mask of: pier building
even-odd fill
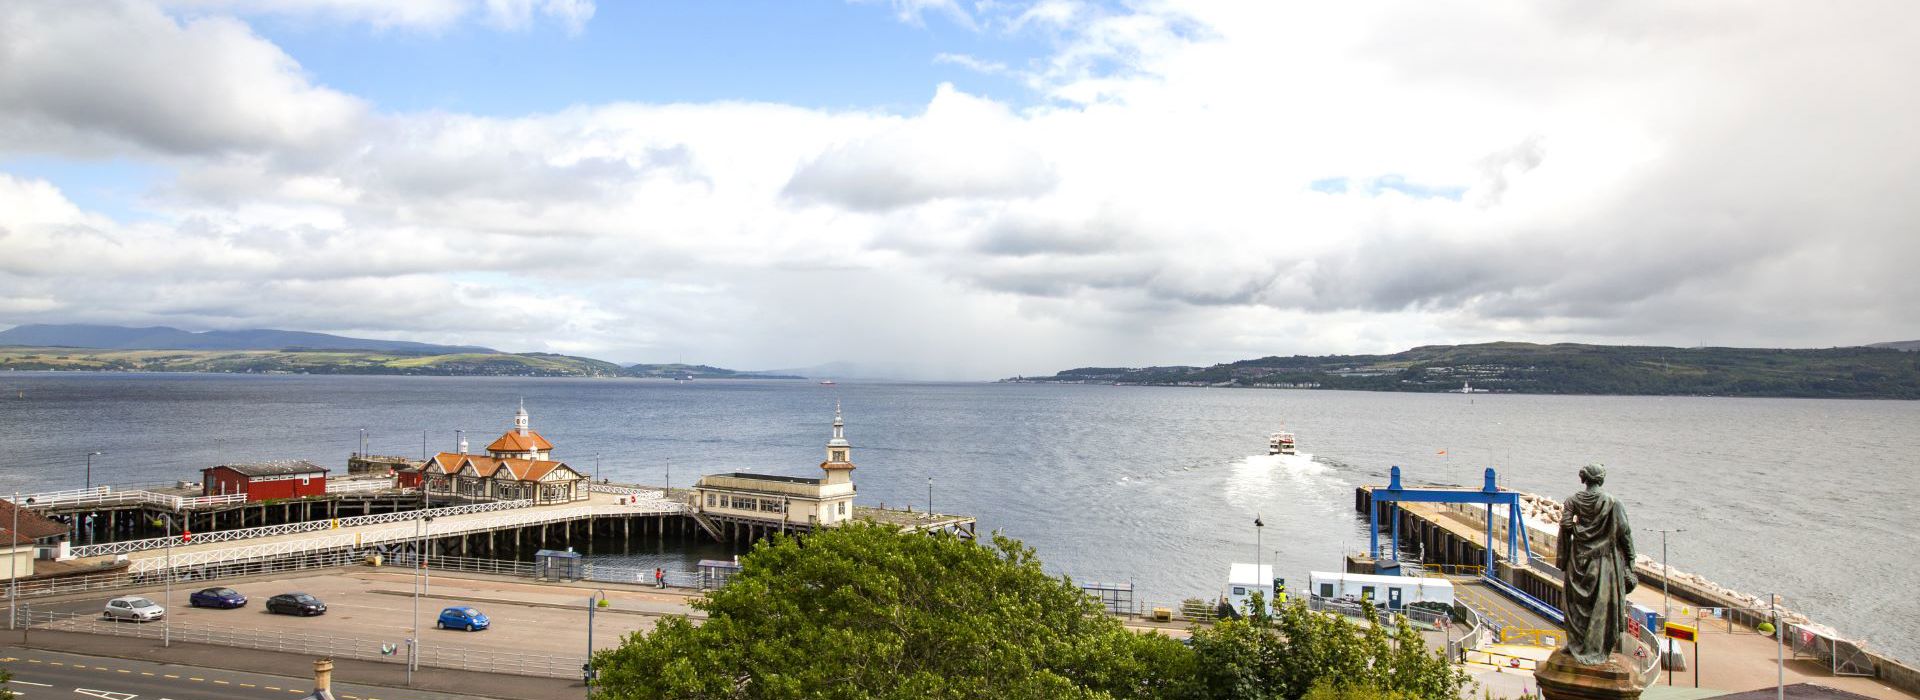
[[[468,455],[464,439],[457,452],[440,452],[418,467],[396,471],[396,485],[405,488],[425,488],[428,494],[468,499],[528,500],[541,505],[588,500],[587,477],[564,463],[550,458],[554,444],[530,428],[529,416],[523,402],[516,411],[512,428],[487,446],[487,455]]]
[[[856,489],[852,481],[851,446],[844,433],[844,422],[840,407],[836,404],[831,436],[826,446],[826,459],[820,465],[825,477],[813,478],[736,472],[702,476],[693,488],[693,510],[709,519],[755,525],[777,523],[784,527],[798,525],[808,527],[837,525],[853,518]]]
[[[248,502],[327,495],[327,469],[305,460],[287,460],[272,462],[226,464],[202,469],[202,496],[216,496],[242,493]]]

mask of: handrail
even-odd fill
[[[184,552],[175,552],[165,558],[150,553],[132,561],[130,571],[145,572],[167,569],[170,560],[173,568],[192,567],[320,550],[362,547],[388,542],[410,540],[418,535],[413,527],[392,527],[351,532],[217,549],[194,549]],[[481,530],[558,522],[592,516],[597,510],[589,505],[567,508],[527,508],[487,518],[459,519],[434,524],[430,536],[437,537],[461,534]],[[411,515],[400,520],[413,520]]]
[[[477,503],[431,509],[356,516],[331,520],[314,520],[251,528],[217,531],[192,535],[190,539],[185,535],[105,543],[75,547],[69,551],[73,557],[90,557],[161,549],[169,546],[180,547],[262,537],[268,537],[384,523],[408,521],[423,517],[437,517],[529,507],[534,503],[529,500],[514,500]]]
[[[20,502],[31,508],[50,508],[56,506],[93,504],[98,505],[129,503],[150,503],[163,506],[176,511],[189,507],[245,502],[246,494],[230,494],[190,497],[169,495],[140,489],[125,489],[116,491],[110,486],[86,488],[26,495],[20,496]],[[14,501],[10,496],[0,500]]]

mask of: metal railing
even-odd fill
[[[173,572],[175,582],[207,581],[245,576],[357,565],[364,562],[371,550],[348,549],[294,554],[279,558],[232,562],[191,567],[176,567]],[[19,596],[24,599],[96,591],[123,589],[157,585],[165,581],[168,572],[161,570],[140,572],[125,570],[113,572],[22,581],[18,584]],[[11,592],[12,587],[0,586],[0,601]]]
[[[190,539],[185,535],[105,543],[75,547],[70,550],[71,556],[81,558],[162,549],[168,546],[180,547],[370,525],[408,521],[423,517],[440,517],[527,507],[533,505],[531,500],[476,503],[440,508],[355,516],[330,520],[326,519],[194,534]]]
[[[535,564],[531,562],[431,555],[426,560],[426,568],[431,571],[447,571],[527,577],[535,576]],[[413,552],[396,552],[383,558],[383,565],[404,568],[412,568],[418,565],[421,556]]]
[[[28,508],[51,508],[57,506],[92,505],[115,505],[133,503],[145,503],[159,505],[176,511],[188,508],[245,502],[246,494],[231,494],[190,497],[169,495],[138,489],[116,489],[110,485],[89,488],[25,495],[21,496],[21,503],[32,500]]]
[[[659,499],[666,497],[661,489],[652,489],[643,487],[596,483],[589,483],[588,488],[589,492],[616,495],[637,495],[642,497]]]
[[[1413,624],[1433,629],[1440,629],[1450,622],[1441,622],[1450,618],[1447,613],[1413,607],[1405,607],[1395,610],[1376,605],[1372,608],[1374,615],[1381,624],[1392,625],[1396,617],[1405,617]],[[1309,596],[1309,610],[1333,613],[1347,617],[1370,622],[1375,621],[1367,616],[1365,607],[1359,603],[1338,599],[1331,599],[1318,596]]]
[[[1642,668],[1638,669],[1642,687],[1649,687],[1653,681],[1659,677],[1661,670],[1661,657],[1664,651],[1657,636],[1639,620],[1634,619],[1633,615],[1628,615],[1628,628],[1641,643],[1642,649],[1635,656],[1644,660]]]
[[[326,656],[397,664],[405,662],[405,639],[369,639],[306,633],[283,628],[267,630],[177,623],[170,624],[172,641],[261,650],[312,656]],[[481,649],[422,643],[418,651],[418,664],[425,666],[516,675],[569,678],[578,677],[584,657],[518,653],[500,649]],[[26,610],[20,614],[30,629],[156,639],[167,633],[161,624],[109,621],[97,614]]]

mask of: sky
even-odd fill
[[[1041,0],[614,2],[587,0],[17,0],[0,4],[0,323],[167,325],[193,330],[279,328],[656,362],[777,370],[841,362],[914,379],[987,379],[1085,366],[1205,364],[1272,355],[1393,352],[1422,344],[1512,341],[1823,348],[1920,337],[1920,42],[1911,41],[1920,6],[1909,2],[1467,2],[1291,3]]]

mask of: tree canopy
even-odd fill
[[[783,536],[755,545],[730,583],[695,602],[705,621],[668,616],[649,633],[630,634],[619,647],[595,653],[600,695],[611,698],[768,699],[803,698],[1129,698],[1177,700],[1382,697],[1408,700],[1454,698],[1465,679],[1425,646],[1411,627],[1368,628],[1292,605],[1270,613],[1258,602],[1248,619],[1196,630],[1189,645],[1164,635],[1130,632],[1069,580],[1046,574],[1030,548],[1000,535],[982,544],[945,534],[903,534],[884,526],[854,524],[817,531],[799,539]]]

